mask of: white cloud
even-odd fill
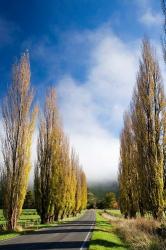
[[[159,13],[152,12],[152,10],[151,9],[147,9],[140,18],[139,20],[140,22],[148,27],[157,26],[162,26],[163,20],[163,18],[161,14]]]
[[[137,69],[138,49],[138,43],[124,43],[111,31],[110,27],[106,26],[92,32],[87,32],[82,35],[82,41],[89,41],[93,44],[89,53],[89,68],[86,76],[86,80],[82,83],[79,82],[70,75],[63,76],[57,87],[59,99],[59,104],[64,124],[65,130],[70,137],[71,143],[76,149],[79,154],[81,162],[85,170],[89,180],[110,179],[114,179],[117,177],[119,158],[119,140],[118,136],[122,125],[123,112],[129,104],[135,79],[135,74]]]
[[[71,136],[72,143],[76,146],[78,153],[79,151],[80,160],[83,166],[88,178],[88,180],[115,180],[117,177],[117,166],[119,159],[119,141],[118,139],[113,137],[108,133],[105,132],[102,136],[101,134],[95,133],[95,129],[94,131],[90,136],[86,136],[83,134],[76,134],[72,133]]]
[[[70,138],[71,144],[79,154],[80,160],[89,180],[110,179],[114,179],[117,177],[119,158],[119,133],[121,129],[123,120],[123,113],[129,104],[135,82],[135,77],[138,66],[138,59],[139,55],[140,41],[128,42],[124,42],[114,33],[109,25],[104,26],[92,31],[79,32],[71,33],[65,36],[65,41],[68,51],[76,50],[73,54],[77,56],[76,62],[81,63],[84,50],[87,57],[83,62],[88,65],[85,74],[84,81],[80,82],[70,74],[63,75],[59,81],[57,86],[59,106],[62,117],[65,130]],[[45,58],[49,72],[48,79],[55,79],[55,66],[58,60],[55,55],[55,47],[50,47],[43,43],[39,49],[38,56],[43,58],[43,63]],[[36,139],[37,131],[33,139],[32,156],[32,162],[36,157]],[[160,60],[162,63],[162,53],[158,42],[153,42],[159,52]],[[166,67],[161,63],[163,73]],[[34,174],[31,171],[31,180]],[[41,86],[43,91],[46,86]],[[73,55],[70,53],[71,59]]]

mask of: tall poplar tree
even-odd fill
[[[148,40],[143,40],[142,47],[142,57],[139,64],[139,70],[137,76],[137,80],[133,95],[132,101],[130,106],[131,124],[129,127],[129,117],[124,119],[124,128],[121,137],[121,158],[119,174],[121,209],[124,213],[129,214],[130,212],[130,205],[131,203],[128,195],[128,191],[130,184],[134,185],[135,182],[137,186],[137,191],[134,195],[141,214],[143,217],[146,212],[151,212],[155,219],[161,218],[163,214],[164,198],[164,178],[165,156],[165,141],[166,105],[163,87],[161,77],[159,66],[152,48]],[[134,165],[136,172],[137,179],[132,178],[130,182],[130,175]],[[133,162],[130,166],[131,160],[131,156],[134,156]]]
[[[41,217],[41,223],[48,223],[53,220],[54,212],[54,203],[52,197],[53,197],[52,180],[53,168],[55,168],[53,159],[55,152],[56,154],[56,149],[54,143],[54,136],[58,139],[57,135],[59,132],[59,128],[60,126],[58,113],[56,105],[56,95],[54,89],[50,89],[47,94],[46,99],[44,110],[44,115],[41,115],[39,131],[38,145],[37,150],[38,150],[36,167],[35,168],[35,179],[34,183],[35,191],[35,198],[38,211]]]
[[[13,66],[12,79],[12,83],[8,91],[7,95],[4,99],[2,106],[2,116],[4,132],[4,136],[2,140],[3,166],[2,178],[3,192],[3,209],[4,215],[7,220],[7,225],[9,230],[15,230],[17,225],[17,221],[20,215],[26,193],[28,181],[29,174],[31,167],[30,156],[32,137],[34,129],[35,122],[36,110],[32,111],[33,92],[30,86],[30,72],[29,57],[27,52],[21,56],[20,61]]]
[[[136,89],[135,93],[133,97],[133,113],[132,117],[133,121],[133,127],[135,135],[135,140],[137,145],[138,155],[138,166],[137,166],[139,181],[139,185],[141,190],[140,194],[142,198],[142,209],[152,212],[154,218],[158,218],[162,215],[163,207],[163,165],[164,161],[163,152],[163,138],[164,124],[163,119],[165,115],[165,100],[162,82],[160,72],[159,66],[153,51],[150,44],[148,40],[144,40],[142,48],[142,58],[140,61],[139,71],[137,77],[137,82]]]
[[[163,28],[164,32],[162,42],[163,53],[165,64],[166,62],[166,2],[165,0],[161,0],[161,3],[164,17]],[[165,122],[164,139],[163,147],[164,161],[164,169],[163,173],[164,185],[164,204],[165,202],[164,206],[166,210],[166,116],[165,118]]]

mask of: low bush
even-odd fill
[[[154,219],[142,218],[138,217],[140,218],[134,219],[122,219],[116,220],[112,222],[116,225],[116,229],[119,235],[130,245],[132,250],[166,250],[166,240],[162,236],[158,234],[158,230],[160,227],[160,223]]]

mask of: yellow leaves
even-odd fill
[[[159,67],[149,41],[145,40],[144,39],[142,49],[142,57],[140,61],[140,65],[137,77],[137,82],[130,107],[129,114],[125,113],[124,126],[121,136],[121,148],[120,155],[121,155],[119,176],[121,203],[121,208],[124,213],[130,214],[131,205],[137,209],[139,203],[139,212],[143,215],[145,211],[151,211],[154,217],[158,216],[157,213],[163,209],[163,177],[164,161],[163,154],[165,146],[165,100]]]
[[[59,217],[67,216],[76,211],[79,211],[86,206],[86,188],[85,175],[82,179],[83,179],[81,184],[81,173],[78,157],[74,152],[70,150],[69,140],[64,134],[60,120],[56,103],[56,96],[55,89],[49,89],[46,99],[45,103],[44,114],[42,118],[40,123],[38,145],[38,158],[37,167],[39,167],[39,172],[37,176],[36,182],[40,183],[37,188],[35,192],[37,194],[36,198],[37,204],[45,204],[45,207],[41,207],[39,210],[42,217],[42,222],[44,222],[45,218],[51,216],[51,213],[54,213],[55,218]],[[52,204],[52,208],[50,210],[50,204]],[[48,182],[50,184],[48,187]]]
[[[4,192],[4,207],[7,212],[3,212],[8,220],[9,224],[10,229],[14,229],[16,226],[17,220],[20,215],[26,192],[28,182],[29,172],[31,167],[30,156],[30,151],[35,123],[36,112],[36,108],[31,113],[31,106],[33,98],[33,94],[30,85],[30,70],[29,59],[28,54],[23,54],[19,62],[13,68],[13,80],[7,96],[3,104],[3,118],[5,134],[5,137],[3,142],[4,146],[3,150],[4,162],[3,171],[4,169],[4,185],[8,185],[8,192]]]

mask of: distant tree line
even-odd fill
[[[27,192],[26,201],[25,199],[31,166],[31,151],[32,139],[37,119],[39,128],[37,151],[37,160],[35,166],[35,178],[34,183],[35,205],[41,217],[41,223],[49,223],[60,218],[64,218],[65,216],[74,215],[86,207],[87,199],[87,188],[86,177],[84,172],[80,165],[78,156],[73,149],[70,148],[69,141],[65,135],[59,117],[56,101],[56,94],[54,88],[50,88],[47,93],[44,110],[40,110],[40,117],[38,121],[37,117],[39,108],[33,105],[34,96],[34,92],[30,85],[30,66],[28,53],[24,53],[19,60],[13,67],[12,74],[12,81],[7,94],[3,101],[2,108],[3,136],[1,140],[1,147],[3,159],[1,173],[1,187],[3,211],[7,224],[8,230],[15,230],[17,226],[17,222],[21,213],[23,205],[27,206],[26,202],[32,200],[31,194]]]
[[[106,193],[111,192],[115,193],[115,195],[118,199],[119,195],[119,190],[118,181],[116,180],[109,181],[107,180],[98,181],[100,180],[96,181],[93,181],[89,182],[88,187],[89,191],[95,195],[98,199],[102,199],[104,197]]]
[[[92,209],[90,208],[101,209],[119,209],[119,206],[117,198],[114,192],[109,192],[105,193],[105,194],[102,198],[97,196],[93,193],[89,191],[88,193],[88,197],[87,208]]]

